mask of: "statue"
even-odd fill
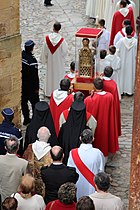
[[[92,51],[89,47],[90,40],[87,38],[83,38],[82,42],[83,44],[83,48],[80,49],[79,54],[79,76],[92,77],[93,73],[93,55]]]

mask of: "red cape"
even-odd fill
[[[120,103],[119,99],[117,86],[114,80],[104,80],[103,78],[103,90],[107,92],[110,92],[114,97],[114,102],[116,111],[116,115],[118,128],[118,135],[121,136],[121,118],[120,107]]]
[[[112,22],[112,26],[110,40],[110,45],[113,45],[114,40],[115,36],[122,28],[122,23],[125,19],[129,19],[131,21],[131,25],[133,28],[134,31],[135,29],[134,17],[132,8],[130,6],[129,11],[129,12],[125,18],[119,11],[117,11],[115,12],[113,18]]]
[[[65,110],[64,109],[63,113],[65,121],[67,120],[69,112],[69,109]],[[87,112],[86,113],[86,119],[87,123],[90,117],[91,117],[91,113]]]
[[[50,99],[50,109],[52,114],[53,122],[54,120],[54,125],[57,137],[58,135],[60,126],[59,125],[59,119],[61,114],[64,110],[69,108],[71,105],[73,101],[73,95],[71,94],[66,97],[66,99],[57,106],[53,98],[53,92]]]
[[[70,81],[70,82],[75,78],[70,78],[67,73],[64,77],[64,78],[68,78]]]
[[[94,147],[98,148],[99,149],[103,152],[104,156],[108,156],[108,153],[117,153],[115,152],[119,149],[118,142],[118,131],[116,123],[116,113],[114,105],[114,99],[112,94],[111,93],[107,93],[104,95],[100,95],[96,93],[93,93],[95,94],[91,97],[92,96],[88,96],[85,100],[86,107],[88,112],[89,112],[94,116],[97,121],[97,127],[95,133]]]

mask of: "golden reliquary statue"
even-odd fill
[[[82,42],[83,44],[83,49],[82,47],[79,51],[79,76],[92,77],[93,73],[93,55],[92,51],[89,47],[90,40],[87,38],[83,38]]]

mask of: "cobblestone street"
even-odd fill
[[[62,23],[62,28],[61,33],[65,38],[69,46],[69,52],[66,58],[66,71],[68,70],[70,62],[75,59],[75,33],[79,28],[84,27],[93,27],[93,19],[88,19],[85,15],[85,8],[86,0],[70,0],[72,1],[64,0],[51,0],[54,6],[50,7],[45,7],[43,0],[39,1],[40,0],[21,0],[20,5],[20,18],[22,41],[22,47],[26,40],[30,39],[34,40],[36,44],[35,49],[35,55],[39,62],[39,59],[44,38],[44,35],[50,33],[52,29],[52,25],[56,20]],[[133,113],[133,97],[123,96],[121,103],[122,129],[122,135],[119,139],[120,150],[114,157],[110,157],[106,168],[106,172],[110,174],[113,179],[111,189],[111,193],[121,197],[127,209],[128,205],[129,181],[131,150],[132,127]],[[44,100],[44,90],[43,92],[44,84],[44,77],[46,70],[44,66],[39,63],[40,90],[40,99]]]

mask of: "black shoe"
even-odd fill
[[[25,120],[24,118],[23,125],[27,126],[31,121],[30,117],[29,119]]]
[[[52,6],[55,5],[51,3],[49,4],[45,4],[44,2],[44,6],[49,7],[47,6]]]

